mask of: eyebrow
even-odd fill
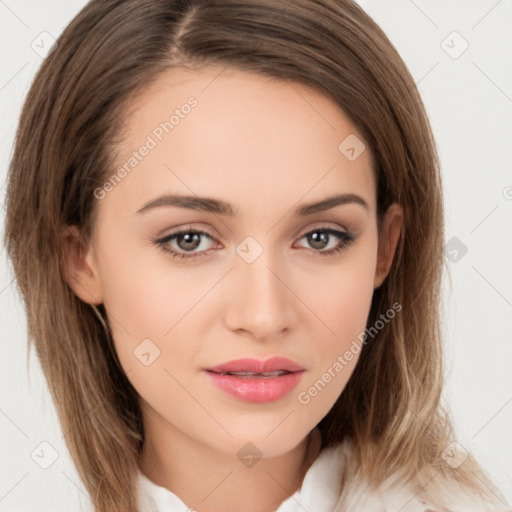
[[[158,207],[171,206],[208,212],[222,215],[233,216],[234,212],[233,208],[229,203],[215,199],[206,197],[175,195],[164,195],[148,202],[135,213],[142,214]],[[325,211],[340,205],[351,204],[358,204],[368,210],[369,206],[367,202],[358,195],[349,193],[350,194],[339,194],[314,203],[305,204],[295,210],[294,214],[302,217],[314,214],[318,212]]]

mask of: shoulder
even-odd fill
[[[491,501],[453,481],[440,481],[441,476],[435,475],[425,487],[427,488],[431,486],[430,493],[435,496],[436,502],[425,497],[424,489],[416,489],[412,485],[396,482],[384,484],[376,491],[384,510],[398,510],[405,512],[511,512],[512,508],[503,498],[498,496]]]
[[[344,462],[343,481],[343,490],[336,511],[353,512],[364,510],[368,512],[386,512],[390,511],[415,512],[512,512],[512,479],[490,455],[472,444],[469,445],[473,456],[502,493],[491,502],[473,491],[463,487],[455,481],[443,479],[442,474],[437,474],[422,488],[416,488],[412,485],[391,477],[376,488],[371,486],[365,481],[355,476],[357,472],[350,468],[352,462],[351,458],[354,448],[352,441],[346,439],[343,443],[328,449],[328,458],[337,457]],[[443,509],[424,496],[429,493],[445,504]]]

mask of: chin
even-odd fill
[[[246,454],[264,458],[278,457],[287,453],[297,447],[307,436],[311,429],[304,429],[304,425],[299,426],[291,423],[285,427],[284,425],[289,419],[285,420],[280,426],[279,424],[286,415],[282,415],[282,417],[277,421],[272,422],[272,427],[263,422],[259,427],[252,424],[245,426],[240,426],[236,429],[227,427],[233,437],[228,440],[223,435],[225,442],[223,444],[222,451],[228,451],[231,455],[234,451],[239,457]]]

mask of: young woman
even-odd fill
[[[27,312],[30,340],[37,349],[72,456],[96,512],[197,510],[203,512],[410,510],[490,511],[509,510],[504,496],[467,449],[455,441],[450,416],[441,403],[443,373],[439,299],[443,262],[443,209],[438,157],[427,116],[413,79],[395,49],[376,24],[351,0],[244,1],[92,0],[69,24],[39,71],[24,105],[8,180],[5,241]]]

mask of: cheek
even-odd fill
[[[147,246],[125,242],[130,238],[116,230],[110,230],[110,237],[105,230],[98,255],[98,270],[102,287],[104,304],[112,331],[115,348],[123,369],[138,391],[152,386],[156,389],[169,389],[169,376],[163,369],[172,367],[168,362],[177,359],[187,364],[194,354],[194,347],[192,343],[176,344],[172,347],[172,359],[168,353],[171,342],[187,319],[189,314],[198,298],[201,286],[193,286],[184,279],[184,273],[163,265],[161,253],[156,249],[148,251]]]
[[[315,340],[311,350],[314,361],[311,368],[311,374],[301,387],[296,400],[312,414],[322,417],[328,412],[345,387],[358,361],[363,345],[364,335],[372,302],[376,256],[376,246],[370,244],[362,244],[339,264],[309,280],[304,283],[304,293],[309,289],[307,305],[311,310],[317,312],[321,322],[315,318],[311,338]]]
[[[197,299],[197,290],[169,278],[161,279],[151,267],[143,272],[142,268],[119,262],[107,281],[109,290],[105,295],[105,304],[112,330],[114,346],[122,368],[128,379],[141,397],[147,402],[156,405],[156,410],[167,410],[187,397],[179,395],[179,386],[173,376],[185,387],[189,386],[187,379],[196,359],[199,348],[198,336],[194,336],[190,322],[194,317],[193,306]],[[169,396],[173,389],[173,397]]]
[[[318,317],[323,321],[319,324],[322,334],[321,338],[324,342],[325,350],[340,350],[351,343],[352,339],[365,329],[368,316],[370,311],[374,288],[376,256],[377,247],[372,238],[367,236],[359,241],[358,245],[341,257],[336,264],[327,265],[316,272],[307,274],[306,278],[302,277],[303,282],[302,289],[308,306],[313,312],[318,312]]]
[[[373,287],[370,283],[365,286],[364,281],[365,276],[358,276],[355,272],[343,281],[346,287],[333,296],[331,301],[327,301],[323,310],[326,311],[326,322],[330,322],[335,335],[331,336],[334,340],[334,343],[328,343],[325,347],[331,357],[343,353],[348,350],[355,340],[359,339],[366,327],[367,321],[371,306],[373,293]]]

